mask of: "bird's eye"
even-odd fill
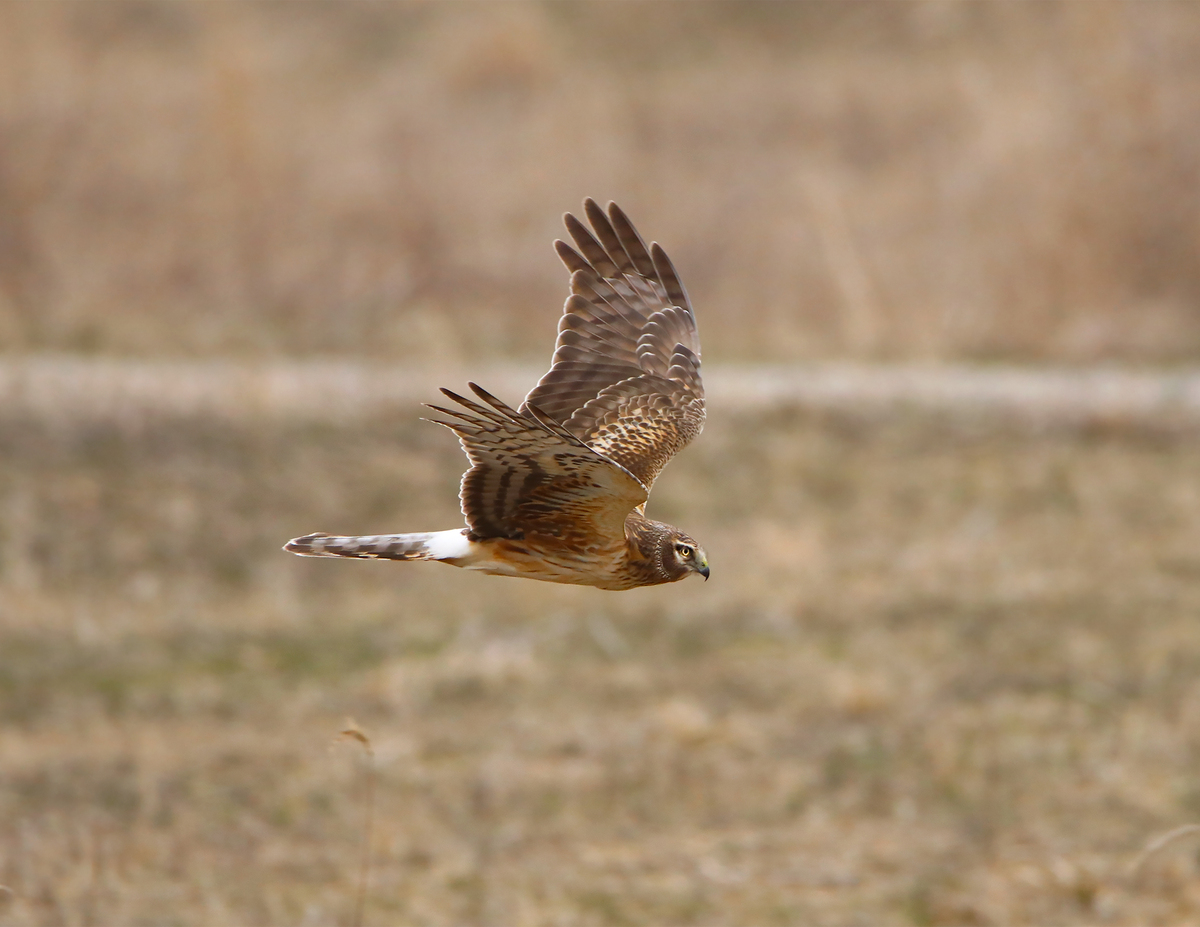
[[[692,548],[686,545],[680,544],[676,546],[676,550],[679,555],[685,559],[691,556],[693,552]]]

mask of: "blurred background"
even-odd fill
[[[566,276],[549,245],[584,196],[615,200],[672,255],[695,304],[714,381],[851,361],[863,372],[907,365],[1188,375],[1200,354],[1200,8],[1191,3],[730,2],[114,3],[9,3],[0,7],[0,914],[3,924],[350,922],[359,878],[371,775],[378,778],[365,921],[422,924],[841,924],[1194,923],[1200,916],[1200,859],[1194,834],[1141,853],[1152,838],[1200,820],[1200,446],[1195,418],[1045,418],[790,400],[713,402],[707,430],[657,485],[650,513],[692,533],[709,549],[713,581],[616,594],[452,573],[443,566],[297,560],[278,551],[286,538],[314,530],[360,533],[454,527],[461,454],[450,436],[417,421],[420,402],[469,375],[515,401],[548,363]],[[334,739],[350,716],[369,734],[375,755]]]
[[[1200,352],[1197,172],[1200,161],[1200,83],[1196,13],[1190,3],[1022,5],[941,3],[709,3],[632,6],[564,2],[485,4],[17,4],[5,10],[0,71],[3,343],[9,351],[56,350],[163,356],[352,354],[398,360],[447,356],[543,358],[563,278],[548,244],[584,195],[621,201],[688,271],[688,284],[706,306],[705,332],[724,358],[791,360],[829,356],[1174,361]]]

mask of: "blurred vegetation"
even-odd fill
[[[385,358],[544,357],[565,286],[548,241],[562,232],[556,217],[586,195],[619,200],[649,236],[666,243],[699,305],[708,346],[716,358],[788,360],[821,356],[1166,361],[1195,358],[1200,350],[1200,176],[1200,10],[1193,3],[930,3],[441,3],[171,4],[144,2],[5,4],[0,13],[0,337],[2,349],[185,355],[367,354]]]
[[[251,384],[235,416],[208,395],[195,368],[181,385],[167,364],[146,366],[180,401],[126,410],[102,367],[16,404],[0,415],[0,924],[325,924],[347,920],[358,883],[365,769],[360,751],[328,748],[351,715],[371,734],[380,779],[368,924],[1192,924],[1200,909],[1196,843],[1181,839],[1131,868],[1145,842],[1200,815],[1200,438],[1184,424],[1098,421],[1072,428],[968,416],[714,408],[705,435],[664,474],[649,508],[706,544],[713,580],[620,594],[476,576],[442,566],[298,560],[278,547],[311,529],[361,533],[453,527],[462,456],[450,436],[382,400],[344,416],[373,367],[306,417],[269,416]],[[1188,362],[1200,355],[1200,7],[1191,3],[14,3],[0,5],[0,357],[60,352],[155,359],[373,358],[420,379],[419,365],[547,359],[565,278],[548,244],[583,195],[615,199],[674,256],[698,308],[708,361],[799,361],[817,358]],[[109,397],[90,405],[62,386],[74,381]],[[205,365],[210,385],[252,365]]]
[[[650,513],[677,521],[709,547],[713,580],[619,594],[463,574],[440,565],[298,560],[278,551],[283,538],[313,529],[361,532],[453,526],[460,452],[437,428],[389,416],[327,424],[186,419],[67,428],[9,417],[0,422],[0,617],[0,885],[3,923],[328,923],[346,919],[357,878],[364,771],[355,751],[326,748],[349,714],[371,733],[379,765],[378,841],[367,922],[458,923],[1144,924],[1189,922],[1200,908],[1194,844],[1167,848],[1133,876],[1128,867],[1148,838],[1194,818],[1200,805],[1200,585],[1200,440],[1187,429],[1097,425],[1064,432],[898,414],[882,419],[778,409],[734,415],[715,409],[708,430],[656,486]]]

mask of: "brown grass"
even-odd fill
[[[0,878],[4,923],[331,923],[352,910],[362,862],[363,767],[327,744],[349,714],[371,729],[379,779],[367,923],[913,923],[1187,923],[1200,912],[1194,842],[1179,838],[1132,869],[1149,840],[1200,817],[1200,633],[1196,630],[1200,449],[1193,433],[1129,427],[1036,431],[895,415],[873,421],[779,410],[733,417],[716,410],[706,435],[668,470],[652,504],[708,545],[714,579],[623,595],[474,576],[439,566],[303,561],[278,551],[281,539],[312,529],[360,531],[452,526],[459,453],[446,436],[401,414],[341,425],[183,419],[51,430],[33,421],[3,420],[3,657],[0,661]]]
[[[371,867],[373,862],[375,805],[377,785],[374,750],[369,737],[351,720],[347,720],[348,727],[340,732],[339,741],[353,740],[361,745],[366,759],[363,792],[363,815],[362,852],[358,882],[355,893],[353,911],[349,921],[350,927],[359,927],[363,924]],[[1155,845],[1143,853],[1147,856],[1161,848]],[[1177,828],[1167,838],[1174,839],[1181,834]]]
[[[451,3],[162,4],[4,4],[0,20],[0,344],[21,349],[188,355],[368,354],[391,359],[544,356],[564,278],[549,248],[560,215],[587,195],[620,200],[649,235],[667,243],[701,309],[709,350],[717,359],[790,360],[835,354],[849,356],[1172,360],[1196,357],[1200,347],[1197,175],[1200,153],[1200,10],[1192,3],[983,4],[703,3],[689,4]]]
[[[7,924],[626,924],[1185,924],[1200,917],[1200,625],[1200,439],[1187,423],[943,418],[892,407],[817,414],[789,406],[713,408],[710,427],[656,487],[651,513],[684,526],[709,548],[713,580],[620,595],[474,576],[438,566],[302,561],[278,550],[283,539],[315,529],[360,532],[452,527],[461,456],[450,437],[384,401],[357,415],[267,415],[278,395],[228,411],[183,372],[151,414],[125,414],[112,383],[56,412],[40,393],[0,409],[0,921]],[[786,362],[820,357],[1188,361],[1199,353],[1200,8],[1193,4],[61,3],[0,4],[0,349],[169,360],[175,358],[365,357],[394,365],[398,387],[425,365],[545,361],[564,278],[547,245],[584,194],[615,198],[675,257],[699,309],[708,361]],[[374,823],[366,835],[361,758],[328,746],[350,715],[371,731]]]

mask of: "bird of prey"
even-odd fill
[[[644,509],[652,484],[668,461],[702,431],[705,415],[698,332],[689,299],[669,258],[656,242],[647,247],[622,210],[611,202],[606,211],[590,198],[583,205],[590,228],[570,213],[563,218],[575,248],[559,239],[554,248],[572,276],[551,367],[516,410],[472,382],[475,400],[441,389],[459,408],[428,406],[445,418],[429,419],[455,432],[471,464],[461,481],[460,498],[467,527],[433,532],[351,537],[312,534],[289,541],[284,549],[302,556],[437,561],[485,573],[619,590],[679,581],[693,573],[710,576],[706,551],[680,529],[645,517]]]

